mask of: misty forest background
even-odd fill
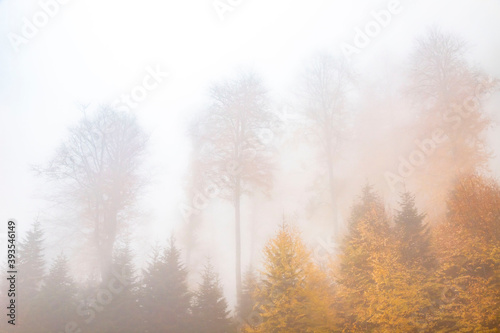
[[[312,57],[297,74],[297,83],[287,99],[272,95],[256,72],[244,70],[211,85],[205,106],[187,129],[192,140],[190,167],[186,172],[185,201],[179,204],[179,227],[160,244],[149,244],[145,261],[136,259],[135,232],[141,211],[139,197],[155,184],[147,173],[148,137],[134,114],[108,106],[82,108],[80,121],[70,128],[49,163],[32,168],[50,190],[48,209],[58,209],[62,220],[38,220],[20,239],[17,332],[209,332],[499,332],[500,322],[500,185],[489,163],[495,152],[489,147],[488,136],[495,131],[491,115],[499,109],[492,101],[499,83],[470,58],[468,42],[435,27],[415,40],[401,75],[374,80],[344,58],[325,53]],[[210,258],[204,244],[221,229],[230,230],[224,242],[235,249],[225,258]],[[279,207],[289,199],[285,186],[276,192],[274,183],[302,182],[305,190],[293,211]],[[61,247],[47,231],[63,222],[72,246]],[[230,266],[235,276],[220,277],[219,266]],[[283,211],[280,218],[267,214],[271,205]],[[235,286],[233,295],[227,298],[225,282]],[[2,320],[1,332],[13,329]],[[207,242],[216,249],[218,242]],[[2,292],[8,289],[5,279]]]

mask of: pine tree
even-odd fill
[[[237,318],[241,325],[242,324],[252,320],[252,313],[254,312],[254,308],[256,304],[255,293],[257,285],[257,277],[254,271],[250,268],[244,275],[242,287],[242,296],[240,304],[237,310]]]
[[[422,312],[432,304],[427,290],[429,282],[429,277],[422,265],[409,265],[401,259],[401,241],[392,234],[384,248],[374,252],[370,257],[370,261],[372,269],[371,275],[373,283],[368,284],[363,296],[367,306],[362,308],[367,312],[359,318],[364,318],[371,327],[372,332],[418,332],[422,327]]]
[[[43,306],[43,313],[38,313],[37,318],[38,324],[36,332],[45,333],[58,332],[65,329],[67,323],[74,320],[76,316],[76,299],[77,289],[75,283],[70,275],[67,258],[62,254],[57,257],[52,265],[49,273],[44,280],[44,284],[41,288],[37,301]]]
[[[330,305],[331,297],[325,274],[320,271],[313,263],[309,252],[304,245],[299,234],[293,227],[283,224],[276,237],[269,242],[264,250],[266,260],[264,264],[264,275],[256,293],[262,323],[254,326],[248,324],[245,328],[245,332],[274,332],[278,333],[307,332],[330,332],[334,327],[335,316],[330,312]]]
[[[439,308],[432,317],[435,331],[488,332],[497,332],[500,325],[500,205],[500,186],[496,181],[476,175],[466,175],[459,179],[450,195],[448,202],[448,215],[445,221],[436,228],[436,245],[441,265],[437,276],[442,285]]]
[[[430,236],[429,231],[423,221],[425,217],[425,214],[420,214],[415,205],[415,197],[408,192],[405,192],[401,195],[400,208],[397,212],[395,220],[396,234],[400,241],[401,258],[406,265],[415,265],[419,266],[423,265],[429,269],[432,264],[432,257],[430,253]]]
[[[161,252],[159,248],[155,250],[152,260],[144,273],[143,286],[141,293],[141,303],[143,306],[145,325],[150,332],[162,331],[175,333],[179,332],[183,333],[187,331],[190,324],[190,310],[191,294],[188,289],[187,284],[187,271],[181,261],[181,253],[176,247],[174,239],[172,237],[168,247]]]
[[[229,313],[227,303],[224,297],[222,287],[218,275],[214,271],[213,267],[209,261],[206,265],[202,274],[202,281],[195,295],[192,310],[193,316],[194,332],[199,333],[227,333],[235,331],[229,318]]]
[[[164,282],[166,286],[164,298],[164,310],[163,314],[166,324],[164,331],[174,333],[182,333],[186,332],[190,321],[190,308],[191,294],[188,289],[187,284],[187,277],[188,273],[180,258],[181,252],[177,249],[173,236],[168,246],[164,252],[163,259],[165,263],[165,269]]]
[[[380,258],[388,243],[389,231],[388,219],[381,201],[370,186],[366,185],[359,202],[353,207],[350,220],[349,231],[343,242],[343,250],[340,256],[340,263],[337,275],[339,294],[341,299],[340,310],[345,326],[349,331],[358,332],[365,332],[373,329],[374,325],[370,320],[373,314],[370,309],[370,305],[366,293],[375,286],[376,282],[374,278],[374,259]]]
[[[164,264],[161,259],[160,247],[155,247],[152,252],[152,256],[147,268],[143,272],[143,278],[140,293],[140,303],[142,306],[142,312],[144,331],[152,333],[161,330],[161,312],[162,296],[165,292],[162,277],[164,269]]]
[[[41,281],[42,281],[45,271],[45,264],[43,252],[44,233],[39,222],[35,222],[32,228],[28,231],[25,240],[19,244],[19,270],[24,273],[20,276],[20,286],[22,283],[23,294],[26,299],[33,298],[39,290]]]
[[[43,251],[44,233],[38,220],[27,233],[23,241],[19,243],[19,260],[18,269],[20,273],[19,278],[18,298],[23,305],[23,311],[20,311],[18,319],[19,326],[26,331],[32,331],[37,325],[36,316],[43,311],[35,301],[40,290],[40,285],[43,279],[45,272],[45,261]]]
[[[430,251],[430,242],[429,233],[423,222],[425,214],[420,214],[415,205],[415,197],[408,192],[401,194],[400,209],[396,212],[394,232],[391,233],[384,250],[372,259],[374,286],[366,295],[370,300],[370,305],[375,314],[370,318],[370,322],[374,323],[378,331],[399,331],[412,332],[422,328],[427,324],[425,318],[427,310],[431,307],[432,292],[435,287],[432,276],[435,261]]]
[[[113,261],[113,275],[119,275],[119,278],[112,278],[112,289],[108,287],[113,297],[110,303],[105,305],[103,312],[99,313],[93,329],[103,333],[135,332],[142,328],[139,315],[140,309],[138,301],[138,285],[133,262],[133,256],[128,238],[122,245],[115,250]]]

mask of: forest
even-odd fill
[[[39,333],[117,332],[182,333],[484,332],[500,332],[500,186],[498,170],[491,168],[499,136],[493,116],[498,110],[498,81],[471,59],[466,39],[435,26],[413,40],[402,69],[394,65],[394,73],[376,81],[354,62],[324,51],[309,58],[300,72],[293,93],[280,95],[270,90],[257,70],[245,69],[223,79],[215,78],[199,111],[189,121],[186,131],[190,141],[189,160],[182,176],[184,188],[181,202],[160,198],[165,206],[175,207],[178,216],[171,231],[160,235],[161,243],[138,240],[137,231],[147,208],[141,206],[144,194],[156,184],[148,169],[152,137],[139,120],[142,115],[114,104],[79,108],[79,116],[46,163],[35,164],[30,171],[45,183],[47,208],[57,213],[33,221],[28,230],[18,235],[17,317],[14,331],[6,320],[0,322],[0,332]],[[9,281],[2,278],[1,287],[6,306]],[[58,242],[57,228],[66,242]],[[173,150],[178,142],[167,143]]]

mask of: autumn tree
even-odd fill
[[[460,173],[470,173],[484,168],[490,156],[485,134],[492,122],[484,108],[484,102],[497,85],[497,81],[471,66],[467,61],[466,44],[459,38],[435,28],[429,31],[427,35],[417,41],[417,46],[411,58],[409,93],[413,97],[419,117],[416,125],[418,145],[425,157],[425,165],[417,156],[413,158],[414,164],[418,164],[415,175],[420,191],[428,200],[428,207],[440,207],[434,203],[446,201],[446,193]]]
[[[201,118],[195,127],[195,132],[202,144],[199,158],[206,179],[213,184],[219,195],[233,203],[234,207],[235,229],[236,284],[237,304],[241,299],[241,255],[240,208],[242,195],[256,189],[269,189],[272,181],[272,150],[268,138],[271,137],[276,119],[271,111],[266,90],[258,77],[253,74],[243,74],[235,79],[216,84],[210,89],[211,105],[206,115]]]
[[[257,302],[255,308],[260,314],[262,321],[256,325],[248,324],[244,327],[244,332],[273,332],[278,333],[283,332],[330,332],[335,328],[336,318],[331,309],[331,290],[325,273],[313,264],[310,252],[303,243],[297,230],[291,226],[283,224],[274,239],[269,241],[264,250],[265,262],[261,280],[258,285],[255,294]]]
[[[205,266],[202,276],[202,281],[194,297],[192,308],[193,320],[192,320],[194,332],[201,333],[229,333],[234,331],[233,325],[229,317],[229,312],[227,304],[218,275],[214,270],[213,266],[209,262]]]
[[[425,215],[419,212],[415,205],[415,197],[408,192],[401,193],[400,207],[396,212],[394,227],[390,229],[383,248],[373,251],[370,257],[373,282],[364,294],[369,305],[370,313],[369,322],[374,325],[373,332],[417,332],[425,327],[427,312],[432,305],[433,292],[436,288],[433,278],[434,261],[430,249],[430,242],[429,231],[423,221]]]
[[[77,229],[81,230],[95,252],[99,262],[101,278],[104,284],[109,279],[114,245],[119,233],[127,222],[127,216],[131,211],[144,182],[139,170],[145,152],[147,137],[133,115],[117,111],[104,107],[92,115],[85,114],[78,124],[70,129],[69,135],[47,166],[38,170],[58,186],[60,198],[75,211],[79,214],[79,224]]]
[[[438,277],[442,286],[441,302],[437,313],[434,317],[434,331],[496,332],[500,326],[500,198],[500,187],[496,181],[474,174],[463,176],[457,180],[448,200],[448,214],[446,220],[438,226],[436,233],[436,244],[441,267]]]
[[[349,66],[342,60],[326,54],[320,54],[312,59],[302,79],[303,81],[300,96],[302,102],[301,106],[308,121],[309,131],[319,144],[320,152],[320,159],[325,168],[328,182],[328,189],[331,199],[331,207],[333,207],[334,227],[338,232],[337,207],[339,193],[336,184],[335,166],[340,154],[341,145],[346,138],[348,125],[347,106],[348,94],[353,82],[353,74]]]
[[[343,242],[342,248],[336,273],[336,279],[339,285],[339,295],[341,299],[340,310],[345,325],[349,330],[359,332],[368,331],[374,328],[374,323],[369,320],[373,314],[370,310],[370,302],[367,295],[368,291],[373,289],[376,283],[374,275],[376,260],[381,259],[388,241],[389,229],[388,221],[382,201],[368,184],[363,190],[360,200],[353,206],[349,223],[349,230]]]

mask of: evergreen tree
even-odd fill
[[[438,280],[441,284],[440,300],[439,307],[431,317],[434,331],[487,332],[497,332],[500,325],[500,209],[500,186],[496,181],[476,175],[466,175],[459,179],[450,195],[448,202],[448,215],[445,221],[436,228],[436,240],[441,267],[437,275]]]
[[[188,289],[187,284],[187,277],[188,273],[180,258],[181,252],[177,249],[173,236],[164,252],[163,258],[165,265],[164,282],[167,287],[163,298],[164,306],[164,310],[163,315],[166,323],[165,332],[178,333],[185,333],[190,322],[190,310],[191,294]]]
[[[189,329],[190,321],[190,309],[191,295],[187,286],[187,272],[180,258],[181,253],[176,246],[173,237],[165,250],[161,254],[159,249],[155,249],[153,258],[148,267],[144,273],[143,286],[141,293],[142,304],[145,316],[145,325],[150,332],[155,332],[162,331],[170,333],[184,333]]]
[[[18,253],[19,259],[18,269],[19,271],[18,298],[23,305],[23,311],[20,311],[18,317],[18,326],[27,332],[31,331],[36,328],[38,324],[35,318],[37,314],[43,311],[35,301],[40,290],[40,286],[45,273],[45,261],[43,251],[44,233],[38,220],[27,233],[23,241],[19,243],[19,249]]]
[[[252,320],[252,313],[254,312],[254,308],[256,304],[255,293],[257,285],[257,279],[256,275],[251,267],[244,275],[242,287],[242,296],[240,304],[237,310],[237,321],[241,324],[245,323]]]
[[[415,265],[419,266],[423,265],[430,268],[432,261],[432,257],[430,253],[430,238],[429,231],[423,221],[425,217],[425,214],[420,214],[415,205],[415,197],[408,192],[404,192],[401,196],[400,206],[400,210],[398,210],[395,218],[396,234],[400,241],[401,258],[406,265]]]
[[[26,299],[34,298],[39,290],[41,281],[42,281],[45,271],[45,264],[43,252],[44,233],[39,222],[35,222],[32,228],[27,233],[26,237],[19,245],[19,270],[23,272],[20,276],[20,285],[22,285],[23,295]]]
[[[47,333],[58,332],[65,329],[67,323],[74,320],[76,313],[76,299],[77,289],[75,284],[70,275],[67,258],[62,254],[57,257],[52,265],[49,273],[44,280],[44,284],[41,288],[37,301],[43,306],[43,312],[36,316],[38,324],[36,332]]]
[[[224,297],[222,287],[219,280],[218,274],[215,273],[213,266],[208,262],[202,274],[202,281],[195,295],[192,310],[193,316],[194,332],[199,333],[228,333],[234,331],[229,317],[229,313],[227,303]]]
[[[264,275],[256,293],[262,322],[256,326],[248,325],[244,328],[246,332],[257,332],[261,333],[268,332],[282,333],[305,332],[330,332],[335,326],[335,317],[330,309],[331,296],[326,277],[312,262],[309,252],[304,245],[298,232],[294,228],[283,224],[276,237],[269,242],[265,248],[264,252],[266,259],[264,266]]]
[[[103,312],[99,314],[95,326],[98,331],[104,333],[135,332],[142,328],[139,315],[140,309],[138,301],[138,285],[133,264],[133,256],[129,241],[125,240],[123,244],[115,250],[113,265],[113,274],[108,284],[107,288],[109,289],[109,283],[112,283],[112,294],[113,298],[111,302],[105,306]]]
[[[400,210],[396,212],[394,232],[391,233],[384,250],[379,252],[377,256],[372,256],[373,276],[374,283],[367,293],[370,305],[374,314],[369,321],[375,325],[377,331],[383,332],[388,331],[398,331],[413,332],[424,327],[426,323],[425,317],[427,310],[432,304],[431,299],[435,287],[432,276],[434,264],[434,260],[430,252],[430,240],[428,231],[423,223],[425,214],[420,214],[415,205],[415,198],[408,191],[401,195]]]
[[[365,321],[372,332],[418,332],[422,326],[422,311],[430,306],[431,302],[427,288],[429,288],[429,277],[422,265],[409,265],[401,259],[401,241],[392,234],[383,248],[372,253],[370,257],[372,283],[368,284],[363,296],[366,306],[361,306],[358,310],[363,310],[358,317],[361,322]]]
[[[144,332],[154,333],[160,331],[162,326],[162,312],[161,314],[162,296],[166,293],[165,290],[166,287],[163,282],[163,274],[165,266],[161,255],[159,247],[153,248],[152,256],[147,268],[143,272],[143,279],[140,291],[140,303],[142,306],[142,311]]]
[[[369,321],[372,315],[366,293],[375,285],[374,274],[374,258],[380,257],[388,243],[389,231],[388,220],[382,202],[374,192],[371,186],[367,185],[363,190],[359,203],[354,205],[349,223],[349,232],[343,243],[343,250],[340,256],[340,262],[338,274],[339,292],[341,298],[340,311],[347,329],[351,331],[370,331],[375,325]]]

